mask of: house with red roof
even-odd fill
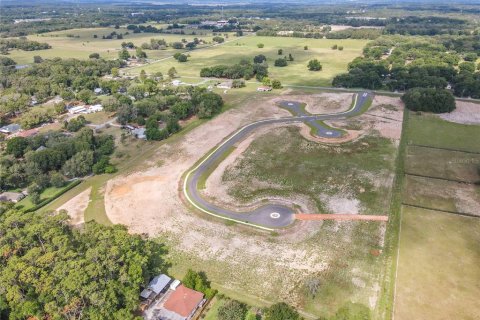
[[[190,320],[197,310],[203,305],[205,301],[203,293],[193,290],[188,288],[183,285],[179,285],[164,301],[159,313],[157,313],[157,319],[166,320]]]

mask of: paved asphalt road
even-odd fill
[[[238,212],[217,206],[209,202],[202,197],[197,187],[201,176],[205,172],[227,151],[234,145],[245,138],[253,131],[262,126],[267,125],[281,123],[307,122],[318,124],[317,135],[324,137],[335,137],[338,131],[320,126],[317,121],[348,118],[360,114],[362,108],[371,96],[371,92],[358,93],[353,107],[348,111],[332,114],[311,115],[306,113],[300,108],[301,104],[297,102],[287,101],[282,102],[281,105],[293,112],[296,116],[281,118],[263,120],[252,123],[240,129],[214,150],[195,167],[187,173],[184,181],[183,192],[188,201],[195,207],[205,213],[221,218],[239,223],[256,226],[268,230],[285,227],[294,222],[294,209],[281,204],[270,203],[260,207],[252,211],[242,212]],[[336,132],[330,134],[327,132]]]

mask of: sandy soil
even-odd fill
[[[244,288],[246,293],[258,296],[268,296],[278,291],[278,297],[293,303],[299,302],[299,298],[293,290],[294,284],[288,279],[295,279],[299,282],[309,275],[324,271],[335,257],[331,255],[332,248],[319,248],[317,243],[305,246],[304,242],[317,235],[322,222],[299,221],[291,228],[279,231],[274,238],[265,233],[240,226],[228,226],[222,221],[194,213],[187,209],[181,198],[181,177],[195,162],[229,135],[244,125],[260,119],[289,116],[289,112],[276,106],[277,99],[292,99],[291,95],[273,97],[265,96],[250,102],[240,108],[232,109],[189,132],[183,138],[162,145],[154,156],[139,167],[138,172],[125,176],[118,176],[107,183],[105,193],[105,209],[110,220],[114,223],[126,225],[132,233],[141,233],[153,236],[160,236],[168,242],[178,255],[184,254],[190,261],[208,261],[209,267],[218,266],[221,271],[228,265],[229,270],[236,270],[222,285],[227,288]],[[249,140],[238,146],[237,151],[225,160],[207,181],[207,190],[217,181],[226,167],[248,146]],[[299,195],[290,200],[308,210],[311,204]],[[245,280],[245,277],[252,277],[251,267],[255,267],[255,281]],[[226,194],[221,192],[212,196],[228,200]],[[331,230],[341,230],[346,227],[342,226]],[[220,272],[211,277],[222,277]],[[384,235],[379,235],[378,239],[382,240]],[[245,282],[251,284],[246,289]]]
[[[322,94],[302,95],[290,95],[279,98],[278,97],[278,101],[285,100],[285,99],[302,102],[306,104],[305,110],[310,113],[313,114],[334,113],[346,111],[351,108],[352,99],[353,95],[349,93],[320,93]]]
[[[462,124],[480,124],[480,104],[470,102],[456,101],[456,109],[452,112],[439,115],[439,117],[445,120]]]
[[[376,131],[382,136],[396,141],[400,141],[401,135],[404,107],[399,97],[397,98],[382,96],[375,96],[370,109],[365,113],[359,117],[353,119],[353,121],[358,121],[363,122],[362,126],[367,126]]]
[[[74,225],[78,225],[84,223],[84,213],[88,205],[90,199],[91,187],[77,195],[65,203],[60,207],[56,210],[58,211],[62,210],[66,210],[70,218],[69,224]]]

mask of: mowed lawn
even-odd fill
[[[480,306],[478,299],[480,292],[480,220],[476,218],[471,218],[427,210],[405,207],[403,208],[396,296],[395,315],[395,320],[428,319],[444,320],[455,319],[480,319]]]
[[[428,114],[418,115],[410,112],[407,136],[407,143],[412,144],[421,145],[465,151],[480,152],[480,125],[467,125],[445,121],[434,115]]]
[[[87,28],[85,29],[73,29],[42,34],[28,36],[29,40],[48,43],[53,47],[47,50],[31,51],[14,50],[10,52],[9,56],[19,64],[28,64],[33,63],[33,57],[38,55],[45,59],[49,59],[57,57],[68,58],[87,59],[90,54],[95,52],[100,54],[101,58],[114,59],[118,58],[118,52],[121,48],[121,42],[133,42],[137,47],[144,43],[150,43],[150,39],[164,39],[167,43],[178,42],[184,39],[191,42],[195,36],[210,43],[212,40],[212,35],[206,31],[196,35],[177,35],[150,33],[142,33],[134,34],[125,28],[116,29],[112,28]],[[169,48],[166,50],[145,50],[149,59],[159,59],[173,55],[177,50]],[[130,35],[124,35],[122,39],[102,39],[102,36],[108,35],[113,31],[124,34],[128,31]],[[134,54],[135,50],[130,52]],[[93,37],[97,34],[97,38]]]
[[[234,40],[223,45],[205,49],[191,51],[189,60],[184,63],[180,63],[173,59],[166,60],[141,67],[129,69],[128,74],[137,74],[143,69],[148,73],[160,71],[165,74],[171,67],[175,67],[181,77],[199,77],[201,68],[219,65],[231,65],[245,59],[252,61],[254,56],[261,54],[266,55],[269,66],[269,78],[278,79],[284,84],[318,86],[329,85],[334,76],[340,73],[346,72],[348,63],[356,57],[361,56],[363,46],[368,42],[364,40],[349,40],[310,39],[292,38],[247,36],[240,38],[232,36],[228,40]],[[274,67],[274,60],[290,54],[294,57],[294,62],[288,62],[287,67]],[[307,70],[308,61],[317,58],[322,64],[324,70],[317,72]],[[344,51],[330,49],[335,43],[344,47]],[[278,56],[278,49],[283,49],[283,54]],[[264,48],[257,48],[258,43],[264,44]],[[304,50],[304,46],[308,46],[308,50]]]

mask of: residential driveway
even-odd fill
[[[324,138],[340,136],[342,132],[333,128],[323,127],[318,121],[342,119],[357,115],[362,112],[362,108],[371,96],[371,93],[364,92],[357,95],[355,102],[352,108],[344,112],[329,114],[312,115],[306,113],[298,102],[292,101],[284,101],[280,103],[281,106],[291,111],[294,116],[281,118],[263,120],[252,123],[240,129],[232,135],[207,156],[198,165],[188,172],[184,180],[183,191],[186,198],[194,207],[201,211],[210,215],[248,225],[252,225],[258,227],[269,230],[285,227],[293,223],[295,218],[293,209],[285,205],[273,202],[260,207],[252,211],[238,212],[217,206],[202,197],[197,187],[201,176],[213,166],[218,159],[234,145],[247,137],[253,131],[262,126],[281,123],[307,122],[317,129],[316,134]]]

